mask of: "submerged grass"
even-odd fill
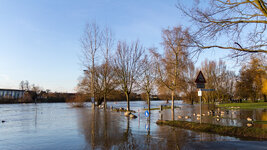
[[[252,138],[263,139],[267,139],[267,130],[265,129],[258,128],[252,127],[242,127],[228,126],[214,125],[216,124],[200,123],[184,121],[178,121],[158,120],[156,123],[159,125],[167,125],[192,130],[196,131],[205,132],[223,135],[230,136],[241,137]]]
[[[121,112],[127,112],[127,109],[121,108],[112,108],[112,111]],[[132,110],[129,111],[132,113],[136,113],[136,111]]]
[[[263,108],[267,108],[267,102],[260,102],[256,103],[249,102],[245,103],[233,103],[219,104],[218,107],[223,107],[227,109],[252,109]]]
[[[267,121],[253,121],[253,123],[258,124],[267,124]]]
[[[163,104],[162,109],[171,109],[171,106],[165,105],[164,106]],[[160,107],[156,108],[150,108],[150,110],[160,110]],[[174,108],[182,108],[178,106],[174,106]],[[148,110],[148,108],[146,108],[143,110]]]

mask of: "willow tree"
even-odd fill
[[[191,39],[188,30],[183,30],[182,27],[175,27],[171,29],[167,29],[163,30],[162,34],[164,50],[164,55],[159,54],[154,51],[152,51],[157,62],[156,66],[158,74],[158,83],[164,86],[171,91],[172,107],[173,110],[174,108],[174,97],[179,94],[179,92],[183,91],[186,83],[185,82],[184,74],[186,71],[189,59],[188,52],[188,44],[190,43],[189,39]]]
[[[177,6],[177,8],[182,11],[185,15],[189,17],[195,27],[194,44],[190,46],[198,47],[200,51],[204,49],[217,48],[224,50],[232,50],[231,57],[243,56],[243,55],[255,53],[260,54],[267,54],[267,39],[266,35],[267,15],[267,4],[266,0],[215,0],[203,1],[195,0],[195,2],[190,9],[183,5],[183,1],[179,0]]]
[[[140,45],[138,41],[137,42],[133,42],[130,46],[125,42],[118,42],[117,49],[117,50],[114,57],[113,63],[114,67],[114,71],[118,82],[121,87],[121,89],[125,94],[127,102],[127,110],[130,111],[130,101],[129,96],[131,93],[136,83],[137,78],[139,77],[141,72],[142,58],[144,51],[143,47]]]

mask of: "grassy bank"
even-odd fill
[[[226,126],[217,125],[205,123],[200,124],[200,123],[184,121],[170,121],[158,120],[156,123],[159,125],[166,125],[183,128],[186,129],[197,131],[223,135],[228,136],[242,137],[251,138],[263,139],[267,139],[267,131],[266,129],[246,127],[242,127]]]
[[[252,109],[263,108],[267,108],[267,102],[259,102],[257,103],[248,102],[244,103],[233,103],[219,104],[218,107],[223,107],[227,109]]]
[[[162,109],[171,109],[171,106],[165,105],[164,106],[163,104]],[[160,107],[156,108],[150,108],[150,110],[160,110]],[[174,106],[174,108],[182,108],[178,106]],[[148,108],[146,108],[143,110],[148,110]]]

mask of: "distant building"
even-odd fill
[[[0,89],[0,99],[19,99],[23,97],[24,95],[25,90],[10,89]]]

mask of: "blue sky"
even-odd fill
[[[123,40],[132,41],[138,39],[146,47],[160,47],[161,37],[161,29],[179,25],[188,25],[184,16],[180,14],[175,5],[178,0],[168,0],[166,1],[160,0],[77,0],[73,1],[69,0],[0,0],[0,88],[18,88],[20,81],[27,80],[46,89],[61,92],[73,92],[78,82],[78,78],[82,73],[83,68],[80,63],[79,56],[81,51],[80,40],[84,30],[86,23],[95,22],[101,26],[109,26],[115,34],[116,40]],[[214,58],[215,54],[214,52],[202,55],[200,61],[206,58]]]

